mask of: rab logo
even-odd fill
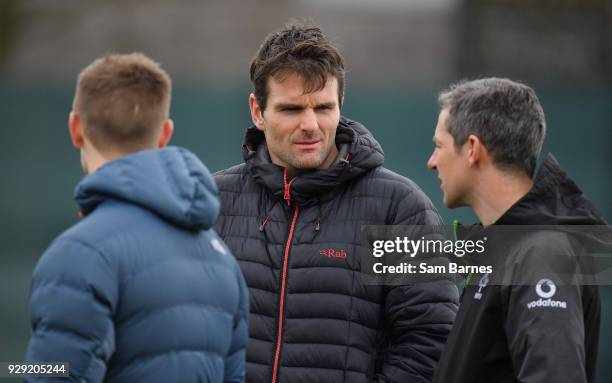
[[[343,249],[337,249],[330,248],[326,249],[323,249],[319,250],[319,255],[321,256],[333,258],[340,258],[344,259],[348,256],[347,252]]]

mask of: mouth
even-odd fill
[[[301,141],[295,142],[292,144],[297,148],[303,150],[311,150],[316,149],[319,144],[322,141],[318,140],[305,140]]]

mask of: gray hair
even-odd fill
[[[471,134],[477,136],[490,153],[496,165],[501,169],[525,172],[528,176],[533,177],[537,161],[543,144],[546,128],[544,112],[533,89],[528,86],[507,79],[495,78],[487,78],[470,81],[462,81],[452,85],[438,96],[439,110],[448,110],[446,125],[447,129],[454,139],[455,148],[461,147]]]

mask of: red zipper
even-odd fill
[[[289,254],[291,247],[296,223],[299,212],[299,205],[295,204],[295,208],[284,252],[283,267],[281,281],[278,329],[277,340],[274,363],[273,368],[272,383],[277,383],[278,370],[279,366],[281,345],[282,343],[284,303],[287,276],[288,260]],[[290,188],[292,183],[296,177],[294,177],[288,184],[286,180],[286,169],[284,175],[284,179],[285,193],[284,198],[290,206]]]
[[[297,176],[294,176],[288,183],[287,180],[287,170],[285,167],[283,174],[284,195],[284,200],[286,200],[288,205],[288,207],[291,203],[290,189],[293,182],[296,180]]]

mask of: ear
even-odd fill
[[[252,119],[253,123],[259,130],[264,131],[264,124],[263,113],[255,96],[252,92],[249,97],[249,105]]]
[[[69,115],[69,131],[71,139],[73,146],[77,149],[81,149],[84,144],[84,139],[82,129],[81,121],[80,117],[76,112],[72,111]]]
[[[472,134],[468,136],[466,144],[467,149],[468,153],[468,162],[471,167],[476,166],[483,158],[486,154],[486,149],[478,137]]]
[[[161,134],[158,144],[158,148],[162,148],[168,145],[169,142],[173,134],[174,128],[174,124],[172,119],[169,118],[164,121]]]

